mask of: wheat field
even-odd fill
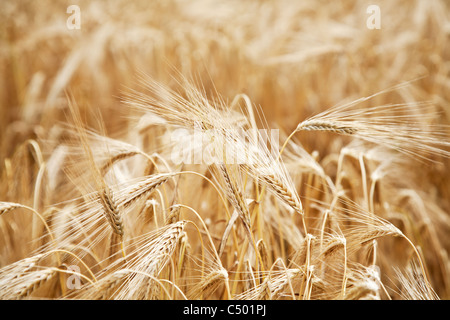
[[[256,1],[168,0],[164,1],[10,0],[0,1],[0,44],[0,299],[307,300],[444,300],[450,298],[450,47],[450,3],[444,0],[348,1]]]

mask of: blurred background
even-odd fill
[[[89,106],[101,110],[109,127],[122,126],[123,117],[118,114],[125,113],[119,101],[123,89],[136,87],[137,72],[142,71],[159,81],[175,86],[171,81],[174,70],[197,77],[208,91],[213,84],[222,96],[231,100],[238,93],[246,93],[254,104],[261,107],[269,124],[275,123],[288,133],[304,118],[334,105],[372,94],[402,82],[424,77],[413,84],[411,91],[384,96],[388,100],[433,100],[444,113],[445,122],[449,120],[449,40],[450,34],[449,3],[445,1],[280,1],[62,1],[19,1],[1,1],[0,7],[1,75],[0,97],[1,159],[10,156],[19,142],[47,131],[48,126],[61,119],[66,104],[64,90],[70,88],[78,102],[87,101]],[[380,29],[369,29],[367,25],[371,15],[366,11],[371,4],[380,7]],[[69,29],[72,13],[66,13],[70,4],[80,7],[80,29]],[[306,147],[315,141],[304,141]]]

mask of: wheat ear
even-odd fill
[[[310,119],[312,120],[307,120],[301,123],[297,126],[296,131],[326,131],[344,134],[352,135],[356,133],[358,129],[353,127],[341,125],[337,123],[334,123],[330,121],[326,121],[318,119]]]
[[[177,174],[175,173],[169,173],[165,174],[157,174],[146,177],[145,179],[130,186],[124,187],[120,192],[118,196],[119,200],[119,206],[125,208],[130,206],[145,195],[151,192]]]
[[[127,264],[127,268],[137,271],[129,274],[123,288],[118,295],[118,298],[129,299],[135,299],[145,297],[152,291],[152,286],[154,279],[148,280],[148,276],[157,277],[167,263],[169,261],[187,222],[183,220],[176,223],[169,225],[157,230],[157,233],[150,233],[150,241],[142,243],[141,248],[128,255],[130,258]],[[141,241],[146,241],[147,237]]]
[[[278,196],[298,213],[303,214],[303,210],[301,202],[293,194],[287,186],[280,181],[275,175],[264,175],[263,178],[268,185]]]
[[[11,292],[11,297],[15,299],[22,299],[27,297],[31,295],[35,291],[44,283],[50,280],[58,271],[56,268],[50,268],[42,270],[35,271],[25,277],[30,278],[31,276],[30,280],[26,279],[22,285],[20,285]]]
[[[126,151],[117,154],[113,156],[105,162],[105,164],[101,167],[100,171],[103,176],[116,162],[117,162],[131,157],[139,154],[139,152],[135,151]]]
[[[237,211],[246,228],[250,228],[250,221],[248,209],[244,199],[244,197],[240,189],[234,184],[232,182],[226,166],[222,164],[223,165],[219,165],[220,172],[221,172],[224,179],[227,190],[227,193],[231,202],[233,206]]]
[[[0,202],[0,216],[8,212],[17,208],[23,208],[24,206],[20,204],[16,203],[8,202]]]
[[[192,287],[189,291],[187,295],[190,299],[197,299],[201,297],[207,297],[214,293],[218,288],[224,281],[228,281],[228,272],[224,268],[220,268],[212,271],[204,278],[197,284]]]
[[[103,207],[105,211],[105,216],[108,222],[111,226],[115,233],[121,237],[123,236],[124,230],[122,218],[120,213],[114,201],[112,192],[106,185],[100,194],[100,200]]]

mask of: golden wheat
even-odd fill
[[[341,299],[450,299],[449,239],[450,83],[448,75],[450,7],[446,1],[378,1],[383,22],[379,30],[366,26],[368,3],[358,1],[318,3],[313,0],[265,2],[223,2],[206,0],[157,2],[119,0],[112,2],[80,0],[81,28],[70,29],[65,10],[48,0],[37,2],[22,0],[0,2],[0,26],[2,31],[0,105],[0,295],[4,299],[266,299],[292,300]]]

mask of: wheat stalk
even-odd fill
[[[361,100],[361,98],[349,104],[332,108],[300,123],[287,140],[291,138],[294,133],[301,131],[328,131],[341,134],[354,136],[363,140],[396,150],[414,158],[432,160],[431,156],[438,155],[444,157],[450,157],[448,149],[450,145],[447,138],[448,132],[446,127],[430,124],[425,127],[421,121],[430,121],[435,120],[437,116],[429,102],[417,103],[391,104],[358,109],[354,108]],[[363,99],[368,100],[386,92],[386,90]]]

